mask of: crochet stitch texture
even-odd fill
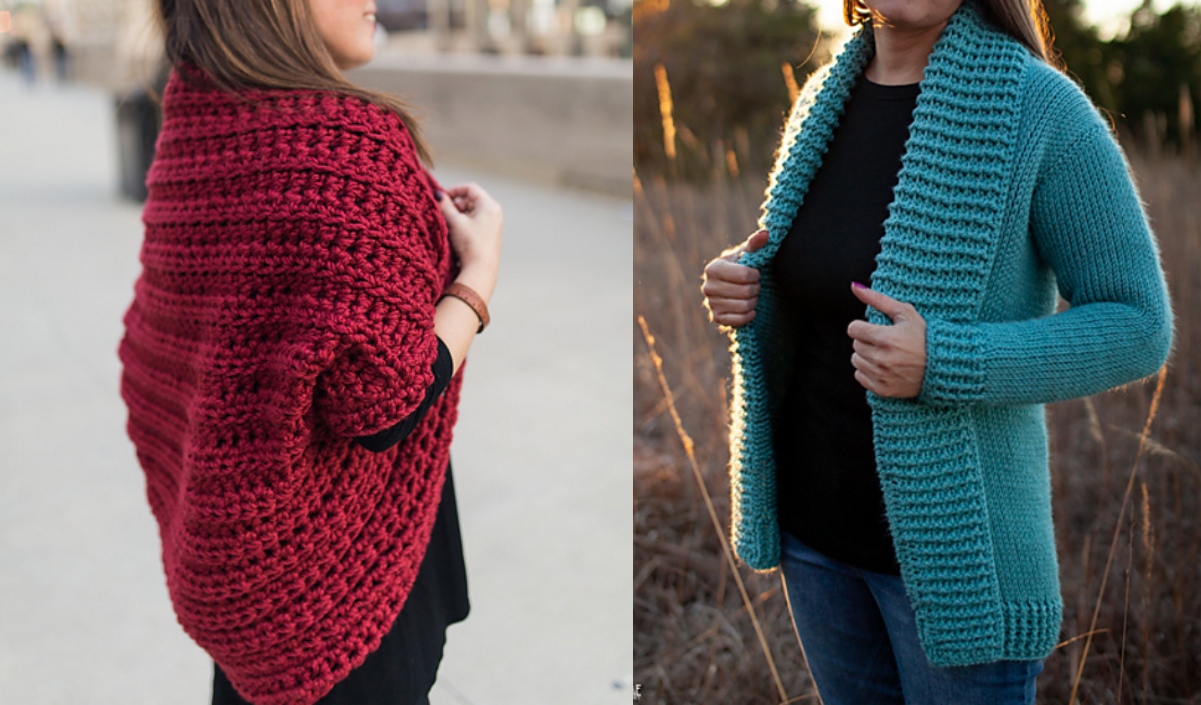
[[[1153,373],[1165,362],[1171,346],[1172,315],[1156,246],[1123,155],[1099,113],[1074,83],[987,22],[972,0],[967,0],[950,20],[928,60],[871,287],[915,306],[927,323],[927,366],[922,390],[916,399],[890,399],[866,392],[872,411],[875,454],[904,583],[915,610],[922,647],[933,665],[948,666],[1046,657],[1057,643],[1062,615],[1052,518],[1044,403],[1093,394]],[[787,386],[793,346],[804,328],[782,306],[768,265],[787,233],[836,127],[850,91],[875,51],[872,28],[864,24],[834,60],[811,76],[791,110],[759,223],[769,231],[769,245],[740,259],[760,271],[761,288],[754,321],[732,333],[734,378],[731,433],[732,539],[739,557],[753,569],[769,570],[780,562],[771,416]],[[869,322],[889,325],[887,317],[869,307]],[[1072,305],[1055,314],[1057,291]]]
[[[434,187],[398,117],[352,97],[299,91],[253,91],[232,95],[215,89],[193,65],[177,69],[165,91],[163,128],[148,181],[142,265],[119,354],[124,366],[121,389],[129,410],[128,431],[146,476],[148,500],[159,526],[167,584],[180,625],[213,657],[247,701],[269,705],[315,702],[360,663],[391,628],[415,579],[429,539],[445,474],[461,379],[458,375],[404,442],[375,455],[351,441],[395,424],[419,406],[430,383],[438,345],[433,331],[434,305],[453,272],[447,230],[433,195]]]

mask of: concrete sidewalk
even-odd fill
[[[208,701],[212,663],[178,628],[164,589],[156,527],[145,502],[143,478],[125,434],[115,350],[139,265],[140,207],[117,200],[111,99],[95,90],[41,86],[30,93],[9,72],[0,76],[0,567],[0,703],[200,705]],[[630,702],[632,669],[629,318],[631,307],[632,211],[628,202],[447,167],[436,170],[443,184],[475,179],[491,191],[506,207],[505,261],[492,309],[494,324],[472,349],[453,454],[473,614],[449,631],[446,655],[431,701],[434,705],[589,704]]]

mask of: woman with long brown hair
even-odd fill
[[[845,21],[860,28],[836,57],[807,80],[786,125],[757,233],[707,266],[703,288],[713,320],[732,332],[734,363],[731,444],[733,542],[740,557],[755,570],[780,569],[810,672],[825,704],[1033,703],[1042,660],[1059,644],[1062,610],[1051,507],[1045,403],[1096,393],[1156,372],[1170,355],[1172,314],[1156,245],[1124,157],[1103,116],[1055,64],[1039,0],[845,0]],[[1057,294],[1071,307],[1056,313]]]
[[[484,330],[499,259],[502,219],[500,206],[476,184],[443,189],[427,171],[428,152],[404,103],[358,87],[341,73],[372,58],[376,25],[372,0],[160,0],[158,7],[173,71],[163,96],[164,122],[148,184],[140,275],[120,348],[129,433],[147,478],[147,497],[160,529],[167,583],[179,623],[215,660],[213,703],[425,703],[441,657],[447,625],[465,618],[469,606],[448,456],[464,357],[475,335]]]

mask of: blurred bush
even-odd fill
[[[1129,33],[1124,38],[1108,44],[1107,72],[1114,84],[1115,108],[1138,133],[1152,143],[1163,141],[1186,147],[1195,133],[1194,121],[1201,92],[1201,7],[1176,5],[1160,16],[1145,6],[1134,13]]]
[[[674,171],[681,176],[705,175],[716,151],[720,160],[765,154],[770,157],[790,103],[783,66],[787,64],[800,82],[816,65],[814,51],[820,47],[814,9],[794,0],[729,0],[723,4],[685,0],[637,0],[634,10],[634,67],[635,167],[662,170],[670,167],[665,151],[660,88],[669,89],[678,151]],[[763,169],[767,159],[760,159],[753,167]],[[656,66],[663,66],[656,81]]]
[[[1185,146],[1194,134],[1193,123],[1201,90],[1201,6],[1177,4],[1161,14],[1156,14],[1147,1],[1131,13],[1126,33],[1106,42],[1098,37],[1096,29],[1082,22],[1082,0],[1043,0],[1055,35],[1055,45],[1070,75],[1078,81],[1096,104],[1109,112],[1117,125],[1151,143]]]

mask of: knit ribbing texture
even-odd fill
[[[124,368],[121,393],[129,409],[128,430],[146,477],[149,503],[160,529],[167,585],[181,626],[217,662],[246,700],[263,705],[314,703],[367,657],[395,621],[416,576],[431,531],[448,461],[461,379],[457,376],[404,442],[379,454],[352,442],[397,423],[419,406],[430,383],[438,346],[433,330],[434,305],[453,272],[447,230],[434,197],[435,184],[416,158],[414,145],[397,117],[356,98],[320,92],[269,90],[228,93],[215,89],[194,65],[177,68],[164,94],[164,119],[144,212],[142,266],[119,352]]]
[[[872,412],[875,453],[891,530],[925,654],[938,667],[1045,657],[1057,644],[1062,616],[1051,514],[1046,429],[1042,403],[1092,394],[1155,372],[1170,354],[1172,317],[1157,251],[1124,157],[1098,112],[1077,86],[988,22],[973,0],[964,0],[935,45],[925,72],[871,287],[915,307],[927,322],[927,366],[921,394],[915,399],[889,399],[866,392]],[[875,52],[872,28],[864,24],[834,60],[807,80],[786,126],[760,223],[770,233],[767,246],[740,259],[761,272],[756,319],[732,333],[734,376],[731,437],[732,541],[741,560],[756,570],[775,568],[780,553],[771,429],[773,413],[787,384],[795,341],[804,329],[784,311],[768,265],[788,231],[829,143],[852,88]],[[869,322],[889,325],[889,318],[868,307]],[[1055,315],[1057,289],[1072,307]]]

